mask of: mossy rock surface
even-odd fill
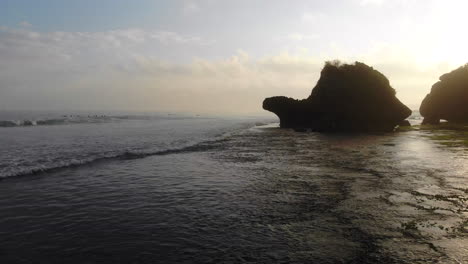
[[[414,129],[431,132],[425,135],[436,141],[440,144],[451,147],[468,147],[468,123],[441,122],[440,124],[436,125],[426,124],[422,125],[414,126]]]

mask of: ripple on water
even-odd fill
[[[51,262],[83,263],[90,260],[123,263],[135,262],[150,263],[156,259],[168,263],[194,262],[203,263],[308,263],[467,263],[467,194],[465,157],[442,148],[418,131],[381,135],[326,135],[256,127],[230,136],[216,147],[194,152],[177,153],[131,160],[122,160],[54,172],[47,175],[0,181],[0,235],[5,238],[0,243],[4,260],[18,263],[47,258]]]

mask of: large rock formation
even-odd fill
[[[396,92],[390,85],[388,80],[384,75],[363,63],[357,62],[353,64],[341,64],[335,61],[326,63],[322,71],[321,76],[311,95],[306,99],[300,100],[284,97],[273,97],[265,99],[263,103],[263,108],[276,114],[280,119],[280,126],[284,128],[309,128],[316,131],[391,131],[411,114],[411,110],[399,101],[395,96]]]
[[[431,92],[425,97],[420,107],[420,112],[424,119],[423,124],[438,124],[441,118],[442,119],[455,122],[468,122],[468,64],[467,64],[449,73],[443,75],[439,78],[440,80],[432,86]]]

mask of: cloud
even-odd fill
[[[364,6],[373,5],[381,5],[387,0],[359,0],[360,5]]]
[[[21,21],[18,25],[22,27],[32,27],[32,24],[27,21]]]
[[[293,33],[288,35],[287,34],[286,38],[291,40],[298,41],[315,40],[319,38],[320,36],[317,34],[305,34],[297,33]]]
[[[302,14],[301,19],[303,22],[314,23],[319,23],[324,21],[327,17],[325,14],[321,13],[316,13],[306,12]]]
[[[293,56],[287,53],[260,59],[253,59],[246,53],[241,51],[228,58],[216,60],[197,58],[188,63],[176,63],[170,59],[164,59],[160,49],[169,42],[172,50],[174,45],[181,45],[183,51],[189,43],[198,45],[200,41],[183,35],[163,32],[150,32],[137,29],[91,33],[87,32],[54,32],[46,33],[24,30],[3,28],[0,32],[0,87],[1,91],[0,104],[8,109],[105,109],[175,111],[230,113],[242,113],[263,112],[260,107],[262,98],[280,93],[298,97],[307,96],[313,83],[313,76],[318,74],[322,62]]]
[[[198,46],[210,44],[199,36],[189,36],[167,31],[147,31],[140,29],[126,29],[101,32],[38,32],[25,29],[13,29],[4,27],[0,29],[0,59],[4,65],[8,62],[9,66],[16,63],[41,64],[45,59],[49,63],[54,60],[61,63],[65,62],[79,66],[94,64],[99,64],[118,63],[132,57],[141,54],[148,56],[154,56],[163,54],[169,50],[169,48],[174,50],[175,52],[186,49],[187,46]]]
[[[297,54],[287,52],[255,59],[242,50],[224,59],[211,60],[196,58],[188,62],[176,62],[171,59],[174,54],[165,57],[167,52],[181,52],[194,45],[202,45],[202,38],[163,31],[147,31],[140,29],[117,30],[104,32],[39,32],[23,29],[10,29],[5,27],[0,29],[0,105],[6,109],[74,109],[174,111],[220,113],[264,113],[260,104],[265,97],[283,95],[299,98],[307,97],[318,79],[324,60],[339,59],[349,62],[357,60],[365,62],[387,75],[402,101],[416,107],[441,74],[452,69],[454,65],[442,64],[429,64],[423,67],[404,49],[380,43],[366,53],[349,56],[337,56],[336,52],[319,55],[305,51]]]
[[[197,13],[201,10],[198,4],[192,1],[185,1],[182,8],[182,13],[185,15],[189,15]]]
[[[385,6],[397,6],[402,7],[407,6],[411,4],[417,4],[417,6],[422,7],[421,4],[420,0],[390,0],[392,1],[386,0],[352,0],[363,6],[374,6],[378,7]],[[427,4],[434,1],[434,0],[429,0],[425,0],[424,3]],[[446,0],[449,1],[453,1],[451,0]],[[458,0],[453,0],[456,1],[460,1]],[[439,1],[437,0],[435,0],[435,1]]]

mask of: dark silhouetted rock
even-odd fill
[[[440,124],[440,118],[430,117],[425,117],[422,122],[423,125],[432,124],[432,125],[436,125]]]
[[[439,78],[440,80],[432,86],[431,92],[425,97],[420,107],[420,114],[424,117],[423,124],[440,124],[440,118],[451,122],[468,122],[468,64],[467,64],[449,73],[443,75]]]
[[[407,127],[411,126],[411,123],[407,120],[403,120],[397,124],[399,125],[397,126],[402,127]]]
[[[0,127],[13,127],[18,125],[15,122],[11,121],[0,121]]]
[[[23,122],[23,126],[33,126],[34,125],[32,121],[26,120]]]
[[[298,128],[303,129],[308,128],[314,131],[324,132],[331,131],[354,131],[358,132],[377,131],[391,131],[411,114],[411,110],[399,101],[395,96],[396,92],[390,85],[388,80],[384,75],[363,63],[357,62],[353,64],[341,64],[336,61],[326,63],[321,73],[321,77],[310,95],[307,99],[297,100],[283,96],[266,98],[263,103],[263,108],[274,113],[279,117],[281,128]]]

